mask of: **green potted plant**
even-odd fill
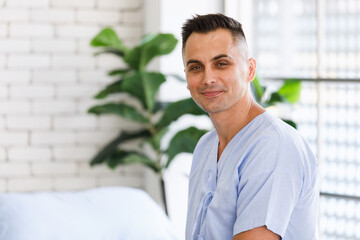
[[[174,135],[165,149],[161,144],[162,137],[168,132],[170,124],[185,114],[200,115],[207,114],[195,104],[191,98],[186,99],[175,102],[163,102],[156,98],[160,86],[166,81],[166,76],[159,72],[148,71],[147,66],[154,58],[171,53],[179,41],[171,34],[149,34],[143,37],[139,45],[129,48],[124,45],[112,28],[105,28],[92,39],[91,46],[101,48],[100,54],[106,53],[115,55],[123,59],[127,66],[126,68],[115,69],[109,72],[109,76],[114,76],[116,80],[108,85],[95,96],[96,99],[102,99],[114,94],[126,94],[129,101],[125,100],[118,102],[109,102],[105,104],[93,106],[87,112],[98,115],[107,114],[112,114],[131,121],[137,122],[142,128],[137,131],[130,131],[123,128],[117,137],[105,145],[101,151],[97,153],[91,161],[90,165],[106,164],[112,169],[124,164],[140,163],[153,170],[157,175],[161,183],[164,205],[167,212],[163,172],[169,166],[176,155],[183,152],[192,153],[198,140],[208,130],[202,130],[195,127],[189,127],[178,132]],[[143,147],[136,151],[129,151],[122,148],[125,143],[138,139],[142,144],[151,146],[151,153]]]
[[[279,89],[266,95],[267,91],[266,87],[262,86],[257,75],[252,82],[253,96],[258,103],[265,108],[269,107],[274,106],[279,103],[291,104],[295,104],[300,100],[301,86],[301,81],[298,79],[285,79],[284,83],[280,87]],[[282,120],[295,128],[298,128],[295,122],[289,119],[282,119]]]

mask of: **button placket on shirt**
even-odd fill
[[[199,236],[198,234],[197,239],[204,239],[204,233],[205,223],[205,219],[207,215],[207,211],[210,204],[213,198],[215,192],[217,180],[217,171],[209,170],[207,171],[207,175],[206,177],[208,190],[204,196],[202,202],[203,200],[202,207],[203,205],[200,218],[201,220],[201,226]]]

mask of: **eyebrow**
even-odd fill
[[[233,59],[229,56],[225,54],[220,54],[211,59],[211,61],[215,61],[222,58],[228,58],[232,60]],[[202,63],[198,60],[192,59],[189,59],[186,64],[187,67],[189,64],[196,63]]]

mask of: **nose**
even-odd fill
[[[210,85],[215,83],[216,81],[216,76],[212,69],[210,68],[206,68],[208,69],[205,69],[203,76],[203,81],[202,81],[204,85]]]

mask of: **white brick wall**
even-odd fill
[[[30,40],[12,40],[8,39],[4,40],[0,39],[0,53],[11,53],[22,52],[20,53],[26,52],[30,52]]]
[[[33,51],[41,53],[75,53],[76,49],[76,42],[71,40],[61,40],[54,38],[56,39],[40,40],[33,40],[32,43],[32,47]]]
[[[0,74],[1,83],[3,84],[10,83],[25,83],[30,82],[30,78],[31,74],[29,70],[15,70],[17,71],[9,70],[4,70],[6,71],[1,71]]]
[[[49,55],[41,54],[16,54],[8,56],[8,60],[7,65],[9,69],[26,69],[49,68],[50,66],[50,57]]]
[[[9,149],[9,160],[14,162],[29,161],[37,162],[42,161],[50,161],[51,157],[51,149],[44,147],[15,147]]]
[[[5,4],[6,6],[11,7],[23,8],[38,7],[48,7],[49,5],[49,4],[48,0],[30,0],[32,1],[24,0],[7,0]]]
[[[5,37],[7,34],[7,25],[5,24],[0,23],[0,37]]]
[[[9,32],[11,37],[50,37],[54,36],[54,27],[50,24],[42,24],[24,23],[26,24],[20,23],[11,23],[10,26]]]
[[[5,149],[1,148],[0,149],[0,161],[5,161],[6,159],[6,154]]]
[[[90,41],[104,26],[113,26],[124,41],[135,45],[143,34],[142,0],[0,0],[0,192],[18,192],[48,190],[60,191],[65,190],[73,190],[112,185],[123,185],[143,188],[143,166],[123,166],[111,171],[106,165],[90,167],[88,162],[106,143],[116,137],[121,126],[135,129],[139,126],[114,116],[95,116],[87,113],[88,107],[105,102],[93,99],[94,95],[104,86],[114,80],[105,73],[109,69],[124,67],[124,63],[120,59],[110,56],[94,56],[95,49],[89,46]]]
[[[36,116],[9,116],[7,117],[6,118],[6,125],[9,130],[40,130],[42,129],[49,130],[51,125],[51,121],[50,117]]]

